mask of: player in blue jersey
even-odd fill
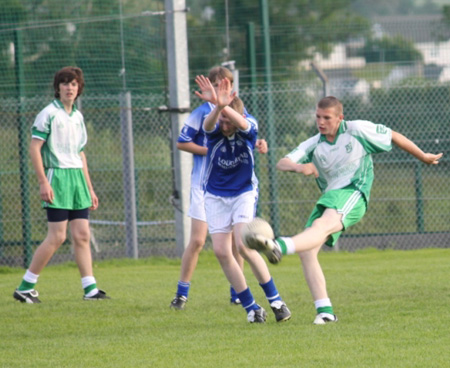
[[[98,199],[93,189],[88,170],[86,157],[83,150],[87,142],[87,135],[83,117],[74,103],[83,90],[84,82],[82,70],[76,67],[66,67],[55,73],[54,82],[55,100],[38,114],[32,127],[32,137],[30,147],[31,160],[39,182],[42,205],[47,211],[48,231],[46,238],[37,249],[20,285],[12,295],[15,299],[25,303],[40,303],[37,292],[34,288],[40,274],[53,255],[66,239],[66,231],[69,224],[73,242],[75,258],[81,277],[81,283],[84,290],[84,300],[110,299],[105,292],[98,289],[93,275],[90,245],[89,209],[95,210],[98,206]]]
[[[206,164],[206,159],[207,151],[205,134],[202,127],[205,117],[213,110],[214,106],[213,102],[206,102],[193,110],[186,121],[178,138],[177,147],[179,149],[193,154],[193,166],[191,176],[190,206],[188,216],[191,217],[191,233],[189,242],[182,256],[180,275],[175,296],[171,302],[170,307],[177,310],[184,310],[188,297],[192,277],[197,264],[199,255],[205,243],[207,235],[207,226],[204,205],[204,196],[203,183]],[[229,69],[222,67],[215,67],[210,70],[208,78],[216,88],[221,80],[227,79],[233,84],[233,75]],[[267,143],[263,140],[258,140],[256,147],[261,154],[267,152]],[[231,299],[231,303],[236,304],[240,302],[234,289],[230,287]],[[243,268],[243,258],[240,256],[235,247],[233,247],[234,255],[241,268]],[[210,95],[210,90],[205,90],[200,93],[196,92],[199,97],[203,98],[205,94]],[[257,124],[256,119],[245,111],[246,118]]]
[[[362,219],[367,209],[374,175],[371,154],[390,151],[393,143],[426,164],[437,164],[443,154],[425,153],[407,138],[383,125],[361,120],[351,121],[343,120],[343,105],[336,97],[328,96],[319,101],[316,110],[316,121],[319,133],[301,144],[277,163],[278,170],[301,173],[315,176],[322,194],[308,220],[304,231],[292,237],[280,237],[274,240],[265,238],[262,234],[247,237],[246,242],[250,248],[262,251],[271,259],[279,263],[282,254],[298,253],[302,262],[304,274],[315,304],[317,314],[313,324],[322,324],[338,321],[327,293],[325,278],[318,260],[318,253],[324,243],[332,247],[337,241],[342,232]]]
[[[217,101],[214,108],[204,121],[203,126],[207,138],[208,156],[205,177],[205,209],[208,228],[212,241],[215,254],[228,280],[235,289],[240,300],[247,313],[247,320],[252,323],[263,323],[266,319],[266,313],[263,307],[256,303],[246,281],[244,274],[232,254],[232,237],[243,258],[247,261],[264,292],[274,313],[277,322],[286,321],[291,317],[291,313],[281,298],[264,260],[259,253],[244,246],[240,235],[243,227],[254,218],[257,201],[257,194],[256,190],[257,180],[255,176],[253,151],[255,146],[257,135],[257,126],[251,120],[245,119],[243,114],[244,110],[242,101],[238,97],[231,93],[231,85],[229,79],[222,79],[217,90],[217,96],[211,97]],[[209,80],[200,75],[196,80],[202,90],[212,89]]]

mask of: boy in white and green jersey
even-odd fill
[[[282,254],[299,253],[302,262],[304,274],[313,298],[317,313],[314,324],[321,324],[338,321],[327,293],[325,278],[318,260],[318,254],[323,244],[333,247],[342,232],[350,226],[360,221],[366,212],[374,176],[371,154],[390,151],[393,143],[423,162],[429,164],[438,164],[442,154],[425,153],[406,137],[384,126],[361,120],[351,121],[343,121],[343,105],[336,97],[328,96],[319,101],[316,110],[316,122],[319,134],[307,140],[278,162],[277,168],[282,171],[296,172],[315,176],[322,194],[308,220],[304,231],[292,237],[281,237],[274,240],[266,238],[260,234],[246,239],[247,246],[265,253],[271,261],[280,262]]]
[[[64,67],[55,74],[53,83],[56,99],[38,114],[32,127],[32,138],[30,146],[30,156],[40,187],[40,195],[43,207],[47,210],[48,228],[47,237],[36,250],[31,263],[13,297],[22,303],[40,303],[37,292],[34,288],[41,272],[65,240],[68,223],[72,234],[75,257],[81,276],[81,282],[84,293],[83,300],[92,300],[109,299],[105,292],[97,288],[92,269],[92,259],[90,247],[89,209],[95,210],[98,206],[98,199],[93,189],[83,149],[87,142],[87,135],[83,117],[74,104],[84,87],[84,79],[81,69],[74,67]]]
[[[52,202],[43,200],[41,205],[45,208],[54,208],[72,210],[78,210],[91,207],[92,201],[83,172],[83,163],[81,154],[87,142],[87,132],[81,112],[73,105],[71,113],[67,113],[62,102],[57,98],[38,114],[32,127],[32,138],[46,143],[42,145],[41,152],[42,162],[49,182],[55,195]]]

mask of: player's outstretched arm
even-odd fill
[[[298,164],[291,160],[290,158],[284,157],[277,163],[276,168],[281,171],[289,171],[294,172],[301,173],[307,176],[312,175],[316,178],[319,176],[317,169],[314,164],[310,163],[304,164]]]
[[[421,161],[427,164],[438,164],[440,159],[443,155],[443,153],[435,154],[429,153],[425,153],[413,142],[398,132],[392,131],[392,142],[400,148],[405,151],[409,153]]]
[[[201,146],[193,142],[177,142],[177,148],[180,150],[194,154],[204,156],[206,156],[207,152],[207,147]]]

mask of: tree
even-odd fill
[[[123,89],[123,68],[126,72],[126,89],[152,90],[156,88],[165,89],[165,76],[164,33],[163,16],[143,16],[142,12],[148,10],[162,10],[161,2],[154,0],[141,1],[137,0],[83,0],[72,2],[62,2],[58,0],[2,0],[0,11],[0,62],[2,81],[0,93],[6,96],[15,95],[14,80],[14,64],[11,60],[11,46],[14,41],[14,29],[21,29],[23,40],[23,59],[26,85],[25,92],[28,96],[47,92],[52,95],[51,82],[55,71],[66,65],[76,65],[84,69],[87,85],[86,92],[107,92],[116,93]],[[119,5],[123,5],[122,14],[122,25]],[[122,38],[121,24],[124,30]]]
[[[298,73],[297,66],[299,61],[310,58],[315,51],[325,54],[331,51],[331,45],[336,42],[346,41],[350,38],[368,34],[370,26],[368,21],[349,9],[353,0],[318,0],[314,1],[304,0],[277,0],[269,3],[272,63],[275,80],[284,79],[291,79],[294,73]],[[229,7],[227,16],[224,0],[211,0],[202,2],[188,13],[189,27],[189,48],[195,59],[190,59],[190,68],[198,73],[224,60],[226,54],[222,51],[226,48],[226,19],[229,19],[230,49],[228,53],[230,58],[236,61],[241,70],[247,63],[247,55],[246,28],[249,22],[253,22],[257,30],[256,34],[258,66],[262,66],[261,12],[259,0],[249,0],[236,3]],[[196,55],[202,55],[197,60]]]
[[[14,26],[25,21],[27,17],[27,14],[24,8],[21,4],[19,0],[3,0],[0,9],[0,80],[2,81],[0,84],[0,94],[15,92],[15,84],[14,61],[13,57],[14,55],[12,46],[14,38]]]
[[[385,36],[380,39],[375,38],[371,38],[366,41],[365,45],[361,50],[360,55],[365,57],[367,63],[376,62],[390,62],[399,63],[421,61],[423,57],[421,53],[416,49],[413,42],[407,40],[400,36],[390,37]]]

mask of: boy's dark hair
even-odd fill
[[[333,96],[328,96],[323,98],[318,102],[317,107],[321,109],[335,108],[337,114],[339,115],[343,114],[343,106],[340,100]]]
[[[232,85],[234,80],[232,72],[227,68],[219,66],[216,67],[213,67],[209,72],[208,79],[213,83],[217,82],[217,81],[225,79],[225,78],[229,80]]]
[[[59,83],[68,83],[76,80],[78,84],[78,91],[77,95],[75,99],[79,97],[82,93],[84,88],[84,78],[82,70],[77,67],[69,66],[61,69],[55,73],[53,85],[55,93],[55,98],[60,98]]]
[[[236,95],[229,105],[232,109],[236,111],[240,114],[244,114],[244,104],[242,100],[237,96]]]

